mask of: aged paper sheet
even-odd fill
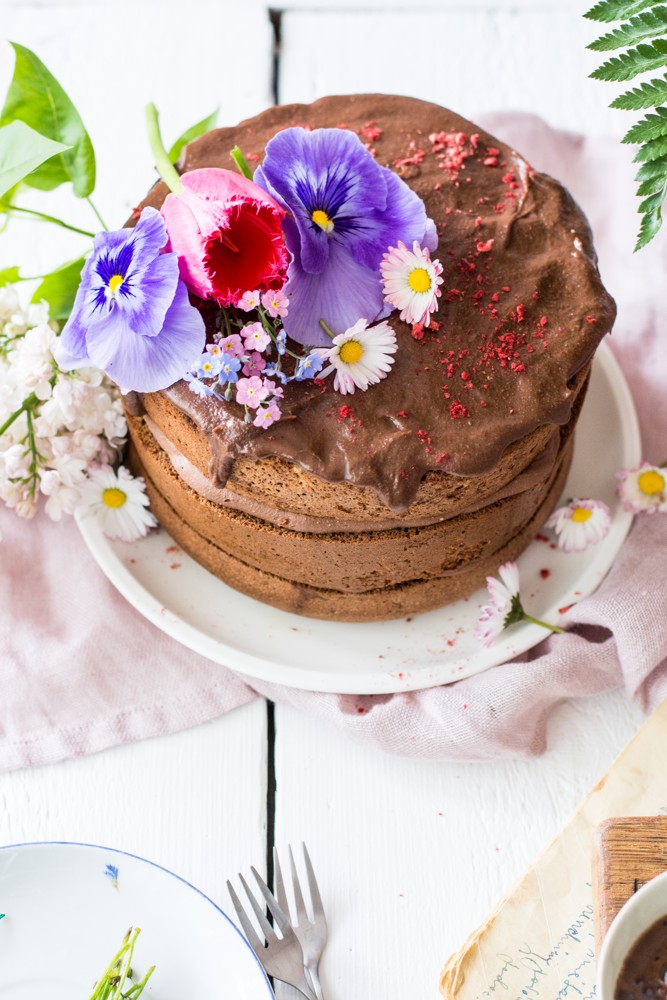
[[[667,700],[653,713],[600,782],[584,800],[567,826],[561,831],[484,925],[471,935],[461,951],[449,959],[442,973],[440,989],[446,1000],[588,1000],[595,996],[595,939],[591,879],[592,831],[599,823],[612,816],[654,815],[667,812]]]

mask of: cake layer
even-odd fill
[[[561,441],[562,427],[553,425],[538,427],[524,439],[511,444],[490,473],[484,476],[457,476],[443,472],[429,472],[420,486],[413,504],[404,512],[389,511],[373,489],[354,486],[348,482],[330,483],[281,458],[238,459],[225,486],[220,486],[209,474],[211,455],[209,438],[164,394],[150,394],[144,400],[146,416],[160,438],[161,446],[172,453],[172,462],[179,462],[182,477],[186,467],[191,467],[188,479],[195,490],[218,503],[296,530],[311,531],[375,530],[399,526],[410,527],[432,524],[459,514],[473,511],[486,504],[526,490],[548,476]],[[572,387],[573,403],[572,419],[576,420],[584,400],[590,373],[588,364],[578,375]],[[211,484],[206,492],[203,483],[195,484],[194,469]],[[134,427],[137,418],[127,415]],[[313,520],[326,526],[314,526]]]
[[[151,507],[161,523],[179,545],[199,563],[230,586],[253,598],[281,609],[309,617],[343,621],[367,621],[384,620],[427,611],[454,601],[483,585],[487,575],[495,573],[502,562],[516,558],[542,527],[563,489],[569,465],[569,449],[541,506],[513,538],[489,555],[459,568],[397,584],[381,585],[360,593],[343,591],[294,581],[283,575],[284,567],[278,562],[263,570],[226,552],[213,542],[205,538],[180,516],[150,477],[131,443],[128,458],[133,473],[144,476]]]

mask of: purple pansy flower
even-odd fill
[[[285,241],[292,256],[284,291],[289,301],[289,310],[282,323],[289,337],[302,344],[324,346],[331,342],[318,323],[322,318],[332,330],[343,332],[362,317],[371,322],[385,312],[379,268],[384,253],[400,241],[410,246],[416,241],[432,250],[438,245],[434,223],[427,218],[423,202],[396,174],[378,164],[353,132],[334,128],[309,131],[295,126],[279,133],[267,144],[265,160],[253,178],[289,212],[283,221]]]
[[[196,366],[205,343],[205,327],[201,315],[190,303],[186,287],[179,278],[178,259],[176,253],[160,253],[167,242],[165,223],[160,214],[152,208],[144,208],[135,228],[97,234],[92,253],[85,263],[72,313],[62,332],[56,352],[56,360],[64,371],[90,364],[103,370],[126,391],[152,392],[168,387]]]

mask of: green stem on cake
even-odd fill
[[[319,319],[319,324],[326,334],[333,340],[336,335],[322,318]]]
[[[552,632],[564,634],[566,630],[561,627],[547,623],[532,616],[523,611],[522,619],[523,621],[540,626]]]
[[[89,205],[96,217],[102,227],[103,230],[108,232],[108,227],[101,216],[100,212],[95,205],[90,197],[87,197],[87,201]]]
[[[237,144],[231,151],[231,156],[240,173],[249,180],[253,180],[253,174],[239,146]]]
[[[9,203],[5,203],[2,210],[26,214],[57,225],[62,228],[90,238],[94,238],[95,233],[83,229],[69,224],[58,218],[38,211]]]
[[[155,160],[155,166],[161,178],[173,193],[177,195],[181,193],[183,187],[180,176],[170,160],[162,139],[159,124],[159,116],[155,104],[149,103],[145,109],[145,115],[148,137],[151,151]]]

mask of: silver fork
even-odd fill
[[[286,915],[255,868],[251,869],[265,903],[281,935],[279,937],[267,918],[263,908],[255,897],[243,876],[238,875],[260,928],[262,937],[258,935],[230,882],[227,880],[227,887],[242,928],[248,941],[255,952],[266,973],[270,976],[296,988],[308,1000],[320,1000],[313,992],[306,977],[304,957],[302,947]]]
[[[277,850],[273,851],[276,896],[279,905],[284,913],[290,915],[292,925],[303,950],[305,968],[310,978],[317,1000],[323,1000],[322,990],[318,970],[320,958],[327,940],[327,925],[321,898],[310,858],[305,843],[302,843],[312,917],[307,912],[291,846],[288,848],[295,913],[290,911]]]

